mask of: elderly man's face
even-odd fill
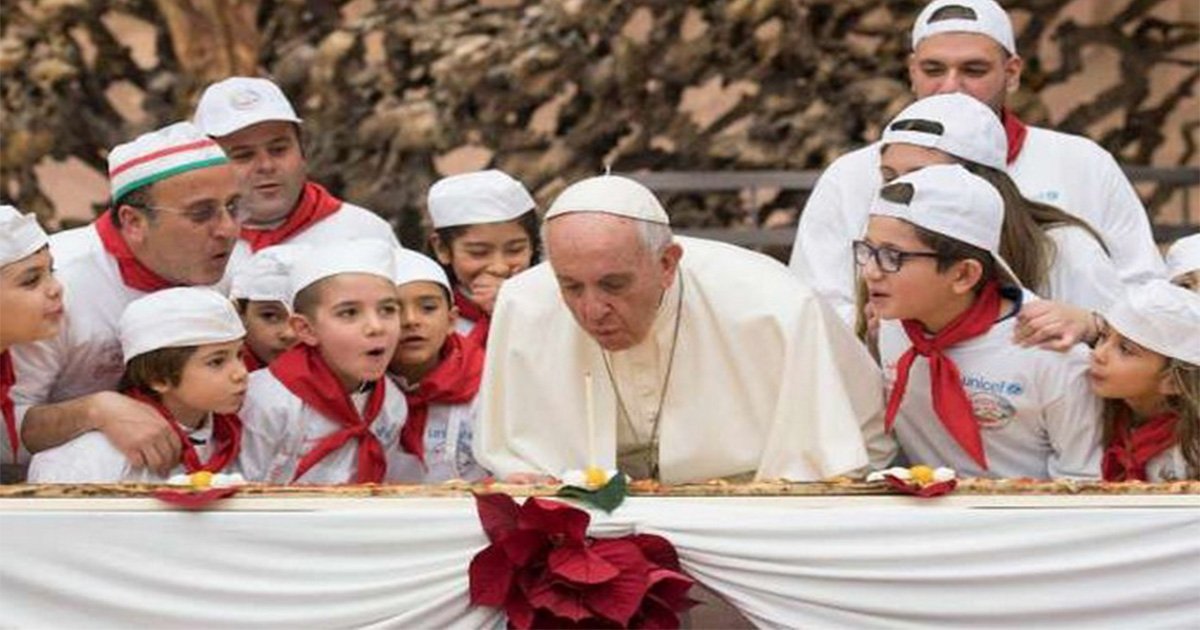
[[[937,94],[965,93],[984,103],[998,112],[1004,106],[1007,94],[1017,90],[1023,61],[1017,55],[1009,56],[1002,46],[988,36],[975,33],[948,32],[935,35],[923,39],[909,58],[909,74],[913,89],[918,99]]]
[[[631,219],[600,213],[571,213],[554,218],[547,223],[546,234],[549,261],[556,275],[564,301],[580,326],[606,350],[619,351],[635,346],[646,337],[653,324],[662,296],[672,281],[683,249],[674,242],[658,255],[647,251],[638,236],[637,222]]]

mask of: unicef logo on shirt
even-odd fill
[[[1058,201],[1061,196],[1060,192],[1056,190],[1049,190],[1045,191],[1042,191],[1033,196],[1034,200],[1042,202],[1051,203]]]

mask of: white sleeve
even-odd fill
[[[243,424],[243,435],[237,464],[242,474],[248,481],[281,484],[290,484],[295,465],[287,453],[302,420],[298,416],[289,420],[286,400],[279,400],[276,383],[265,369],[252,374],[245,401],[238,414]]]
[[[1047,234],[1054,242],[1056,250],[1054,259],[1048,271],[1046,298],[1091,310],[1102,310],[1107,308],[1119,298],[1122,290],[1119,273],[1115,265],[1096,240],[1084,229],[1074,226],[1050,229]]]
[[[855,272],[851,250],[851,241],[859,236],[855,227],[850,225],[849,215],[853,210],[847,206],[853,198],[845,194],[845,174],[836,161],[819,178],[801,214],[790,260],[789,267],[832,307],[839,318],[852,327],[855,322]]]
[[[1077,347],[1064,357],[1066,364],[1053,365],[1048,368],[1054,372],[1042,378],[1045,387],[1050,387],[1043,413],[1045,427],[1052,450],[1047,469],[1051,478],[1069,478],[1100,479],[1101,439],[1101,422],[1102,402],[1091,390],[1086,376],[1088,364],[1085,350]]]
[[[32,457],[27,476],[28,483],[115,483],[123,481],[131,471],[127,460],[108,440],[101,432],[95,431],[85,433],[62,445],[37,453]]]
[[[1107,206],[1104,210],[1107,225],[1093,226],[1104,235],[1111,257],[1121,274],[1121,280],[1127,284],[1139,284],[1155,278],[1165,278],[1166,272],[1165,265],[1154,241],[1148,214],[1132,185],[1109,153],[1101,148],[1097,147],[1103,155],[1098,167],[1102,168],[1107,185]]]
[[[14,413],[19,437],[24,421],[25,414],[31,407],[46,403],[50,398],[51,392],[65,365],[67,325],[65,321],[58,334],[53,338],[36,342],[16,345],[11,348],[16,382],[11,391],[11,395],[14,405]],[[0,452],[0,463],[8,463],[12,456],[6,432],[0,432],[4,435]],[[29,455],[22,445],[19,458],[25,460]]]

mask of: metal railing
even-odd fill
[[[760,191],[767,190],[811,192],[821,172],[816,170],[789,171],[785,170],[763,170],[759,171],[671,171],[622,173],[641,182],[656,192],[667,193],[682,193],[747,192],[755,217],[761,208]],[[1162,244],[1200,230],[1200,217],[1192,217],[1192,190],[1200,186],[1200,167],[1184,167],[1123,166],[1124,173],[1134,184],[1147,183],[1181,190],[1182,224],[1154,225],[1155,239]],[[795,226],[773,228],[753,227],[731,228],[693,228],[676,230],[680,234],[724,241],[760,251],[790,248],[795,238]]]

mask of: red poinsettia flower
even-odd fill
[[[474,557],[470,566],[470,595],[472,604],[504,608],[513,628],[633,627],[646,628],[678,628],[678,614],[696,603],[686,596],[694,581],[682,572],[673,546],[662,537],[642,534],[610,539],[592,539],[585,535],[591,517],[583,510],[555,501],[533,497],[520,506],[506,494],[475,495],[482,526],[491,544]]]

